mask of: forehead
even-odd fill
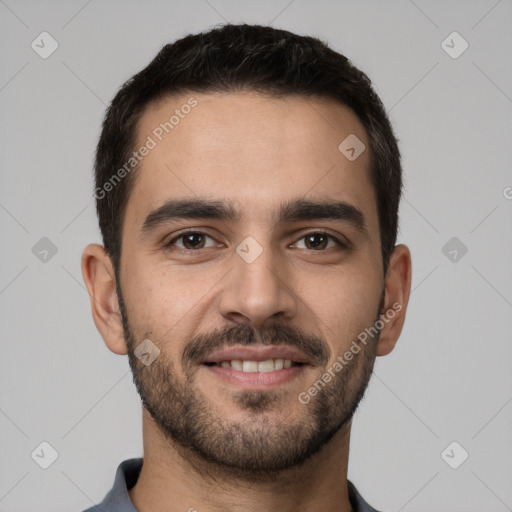
[[[376,200],[369,173],[370,154],[367,136],[363,125],[351,109],[333,100],[290,96],[278,99],[265,97],[256,93],[185,94],[171,98],[165,98],[148,106],[139,123],[136,150],[145,146],[149,148],[136,171],[137,176],[127,207],[125,223],[140,225],[148,212],[160,206],[172,198],[191,198],[199,196],[225,200],[233,203],[243,218],[253,215],[262,220],[268,213],[270,219],[274,205],[299,198],[344,200],[376,216],[375,204]],[[367,148],[352,162],[338,148],[345,139],[353,141],[354,136]]]

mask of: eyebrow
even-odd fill
[[[177,219],[210,219],[224,221],[238,221],[241,217],[240,213],[230,202],[206,199],[172,199],[148,214],[141,228],[141,234],[147,234],[164,224]],[[281,204],[272,218],[275,223],[306,220],[332,220],[344,222],[352,226],[362,233],[368,233],[364,214],[356,207],[343,201],[314,201],[302,199],[296,199]]]

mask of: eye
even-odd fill
[[[327,249],[338,246],[346,249],[347,245],[329,233],[319,231],[321,232],[312,232],[307,234],[300,238],[300,241],[304,240],[304,246],[298,248],[304,249],[308,249],[317,251],[321,251]]]
[[[176,246],[178,249],[191,251],[203,249],[210,247],[214,247],[216,244],[214,239],[210,236],[202,232],[196,231],[188,231],[175,237],[165,244],[165,248]],[[206,244],[206,239],[209,239],[214,242],[208,246]]]

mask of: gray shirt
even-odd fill
[[[102,502],[84,511],[85,512],[138,512],[130,499],[128,492],[136,483],[142,467],[143,458],[133,458],[124,461],[118,466],[113,487],[107,494]],[[379,512],[366,503],[352,483],[348,480],[348,486],[349,498],[354,512]]]

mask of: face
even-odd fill
[[[354,134],[369,148],[365,130],[353,111],[332,101],[299,98],[271,99],[251,93],[227,94],[194,94],[161,101],[148,107],[139,125],[139,148],[151,137],[156,144],[140,164],[124,217],[118,296],[129,360],[141,399],[164,437],[213,463],[245,474],[286,469],[299,464],[322,448],[350,419],[366,387],[377,351],[376,336],[338,370],[332,369],[360,333],[375,323],[383,306],[384,286],[376,197],[370,178],[368,149],[352,162],[337,147],[348,135]],[[168,133],[157,128],[192,97],[198,102]],[[160,351],[158,357],[147,366],[136,357],[135,350],[146,338]],[[307,392],[331,369],[331,378],[314,393]]]

